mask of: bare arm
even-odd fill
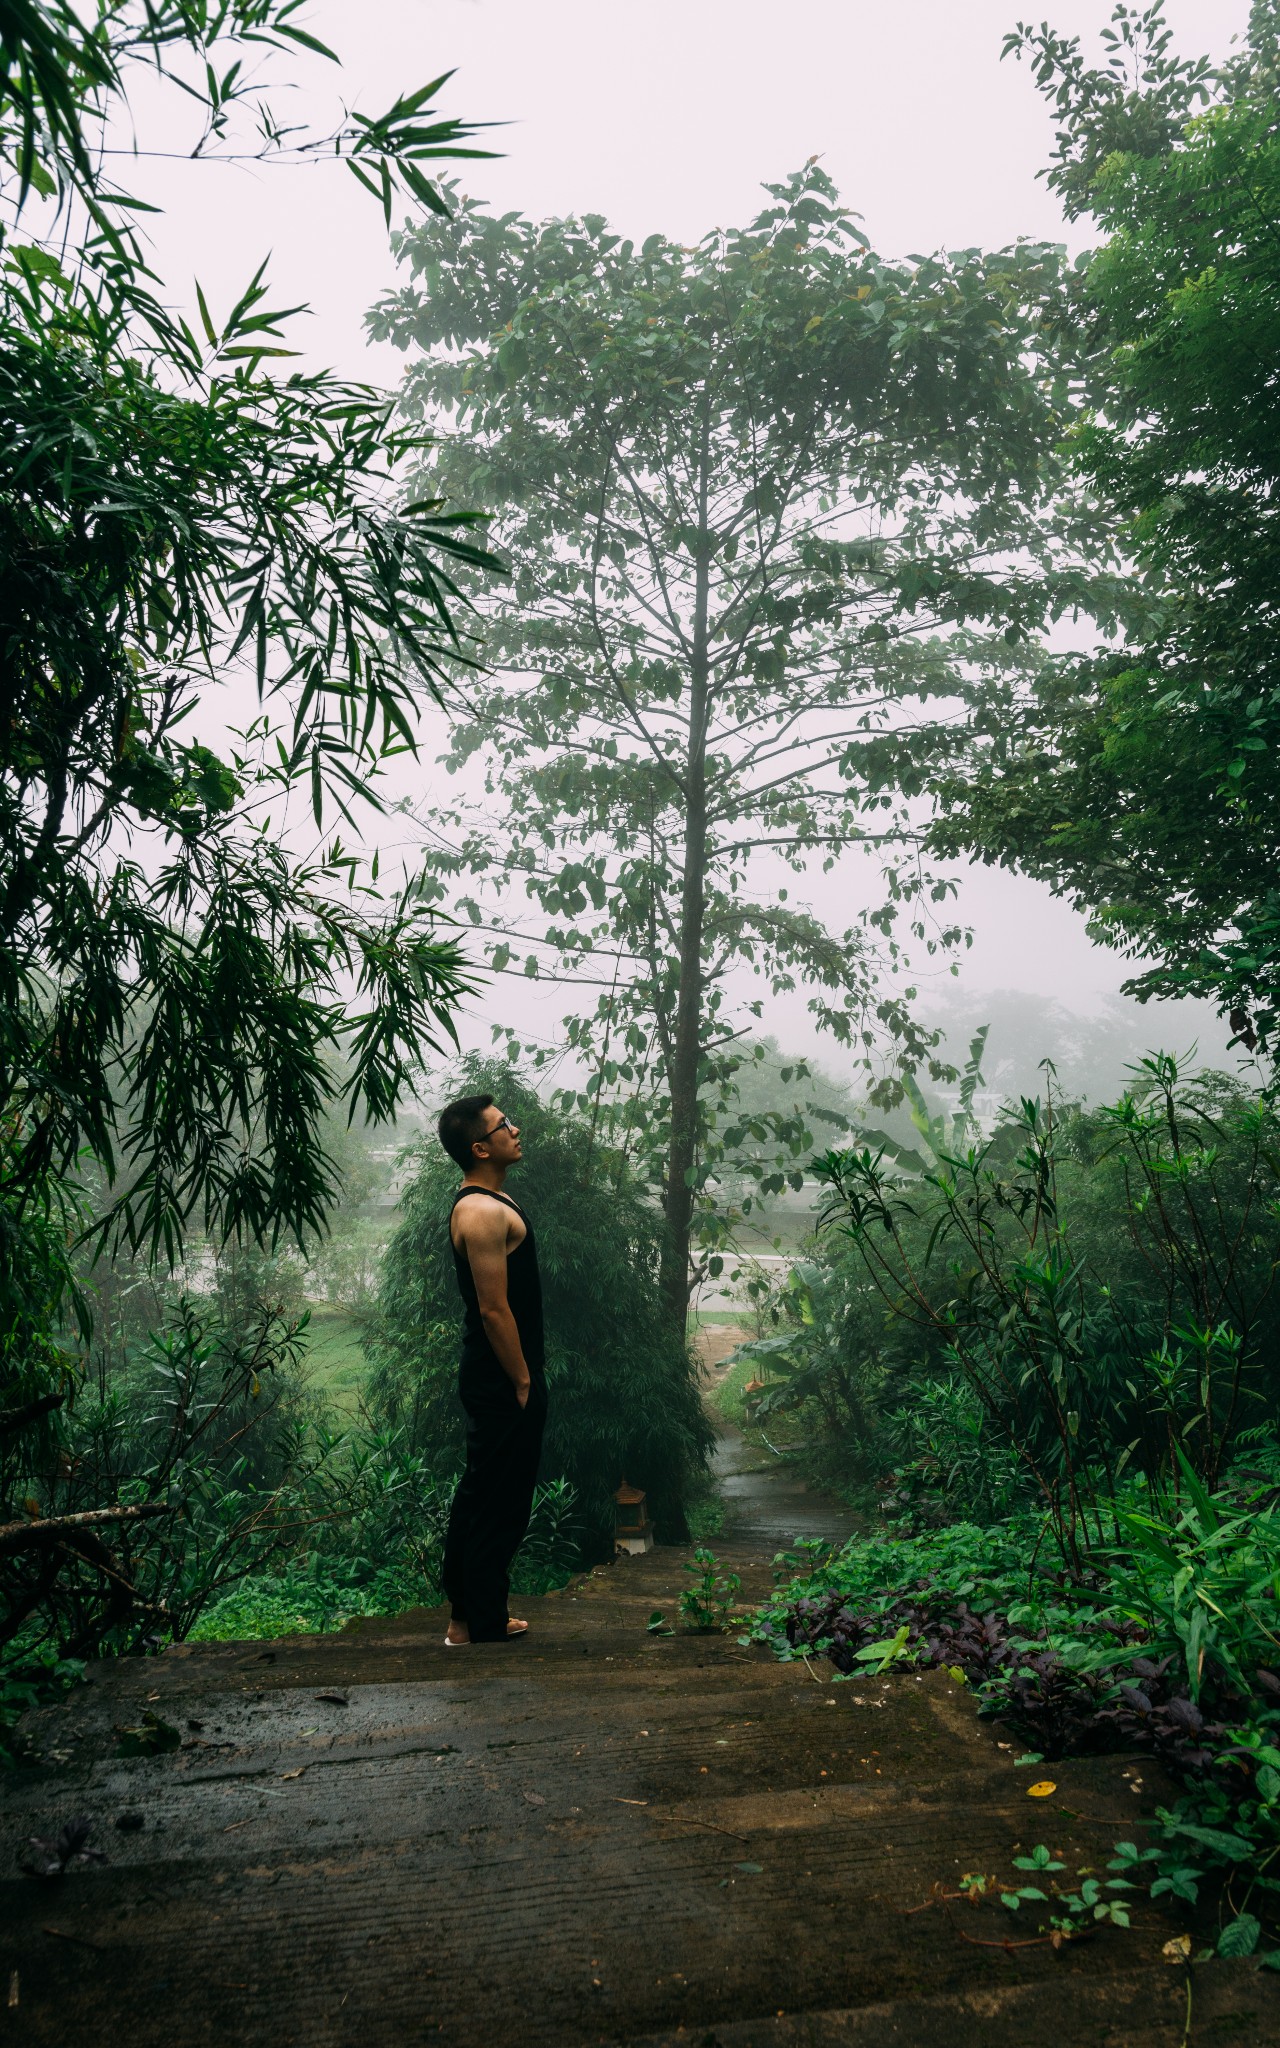
[[[470,1266],[483,1327],[500,1365],[513,1384],[520,1406],[527,1405],[531,1376],[523,1354],[519,1332],[507,1298],[507,1212],[497,1203],[474,1201],[465,1205],[471,1213],[460,1223],[458,1234]]]

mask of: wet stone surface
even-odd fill
[[[1175,1923],[1146,1906],[1132,1927],[1065,1952],[988,1946],[1012,1927],[1000,1908],[917,1907],[968,1869],[1006,1873],[1019,1848],[1044,1839],[1075,1868],[1101,1862],[1160,1788],[1131,1793],[1123,1757],[1055,1765],[1056,1796],[1033,1805],[1001,1728],[977,1723],[970,1700],[944,1673],[834,1684],[827,1665],[782,1665],[729,1636],[647,1635],[654,1607],[674,1617],[688,1553],[665,1549],[597,1571],[561,1594],[523,1604],[533,1627],[525,1643],[445,1650],[443,1614],[421,1612],[274,1644],[188,1646],[96,1671],[92,1685],[31,1724],[43,1760],[4,1784],[0,1817],[0,2043],[371,2048],[441,2041],[487,2048],[599,2042],[732,2048],[874,2042],[1013,2048],[1052,2028],[1061,2043],[1181,2048],[1187,2013],[1185,1973],[1160,1959]],[[791,1486],[730,1442],[722,1452],[730,1515],[716,1553],[757,1599],[768,1590],[773,1551],[802,1534],[842,1535],[841,1511]],[[1280,2042],[1280,1987],[1241,1965],[1216,1964],[1195,1974],[1192,2043]],[[26,1838],[51,1835],[73,1814],[89,1814],[109,1859],[49,1883],[19,1873]],[[150,1710],[180,1730],[183,1747],[162,1757],[121,1758],[115,1731]]]
[[[736,1430],[722,1424],[712,1463],[715,1480],[725,1504],[724,1537],[731,1542],[743,1542],[754,1548],[780,1550],[800,1540],[820,1539],[834,1544],[844,1541],[853,1533],[854,1517],[840,1505],[810,1491],[774,1453],[755,1451]]]

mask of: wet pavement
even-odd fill
[[[1000,1907],[925,1903],[966,1871],[1010,1873],[1013,1853],[1038,1839],[1095,1868],[1161,1789],[1132,1794],[1123,1757],[1055,1765],[1056,1795],[1032,1808],[1004,1730],[977,1722],[971,1699],[943,1672],[834,1684],[827,1665],[783,1665],[730,1634],[650,1633],[654,1610],[676,1623],[688,1552],[664,1549],[599,1570],[558,1595],[524,1604],[533,1628],[525,1643],[446,1650],[443,1612],[421,1612],[272,1644],[193,1645],[99,1669],[88,1687],[30,1724],[42,1756],[3,1788],[0,1891],[0,2046],[172,2048],[388,2048],[439,2041],[469,2048],[564,2048],[603,2042],[639,2048],[834,2048],[834,2044],[1016,2048],[1046,2029],[1082,2048],[1182,2048],[1187,1978],[1160,1955],[1179,1923],[1145,1906],[1133,1925],[1064,1951],[1001,1946],[1013,1923]],[[840,1535],[840,1513],[727,1439],[720,1450],[730,1513],[716,1552],[754,1600],[768,1592],[773,1552],[801,1533]],[[1280,1988],[1243,1965],[1212,1964],[1194,1976],[1192,2048],[1280,2041]],[[84,1813],[108,1859],[51,1882],[18,1874],[25,1841]],[[121,1757],[118,1732],[150,1711],[178,1730],[181,1748],[156,1757]]]
[[[725,1505],[723,1540],[746,1543],[762,1549],[771,1544],[776,1552],[786,1550],[798,1541],[820,1540],[837,1546],[854,1532],[854,1517],[849,1510],[811,1490],[775,1452],[754,1449],[731,1424],[717,1423],[719,1433],[712,1460],[712,1472]]]

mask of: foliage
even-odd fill
[[[1176,1659],[1192,1700],[1199,1703],[1203,1691],[1246,1693],[1259,1663],[1280,1653],[1280,1637],[1264,1618],[1280,1588],[1280,1518],[1274,1506],[1275,1488],[1267,1487],[1273,1503],[1260,1511],[1257,1498],[1236,1497],[1225,1504],[1215,1502],[1179,1453],[1185,1499],[1161,1490],[1149,1510],[1121,1510],[1120,1520],[1125,1540],[1112,1562],[1111,1570],[1127,1604],[1126,1613],[1162,1651]]]
[[[914,1065],[927,1047],[887,969],[903,962],[898,916],[930,950],[959,939],[915,850],[890,856],[884,904],[843,932],[829,931],[791,893],[791,877],[854,848],[878,855],[900,798],[924,787],[892,737],[961,678],[1016,662],[1021,610],[991,569],[1011,549],[1035,550],[1039,530],[1031,516],[1054,441],[1055,373],[1039,349],[1044,303],[1059,289],[1059,253],[1030,246],[891,264],[879,258],[814,161],[778,186],[751,224],[683,246],[655,233],[637,247],[596,215],[538,223],[461,204],[455,222],[422,221],[398,243],[414,279],[374,309],[372,332],[409,352],[406,412],[438,430],[425,488],[485,506],[510,577],[478,594],[491,673],[450,686],[452,769],[483,759],[487,802],[425,823],[425,856],[440,895],[466,881],[463,908],[494,935],[493,968],[565,984],[586,997],[564,1025],[577,1105],[620,1134],[666,1207],[663,1292],[674,1327],[684,1328],[692,1237],[716,1263],[726,1224],[716,1183],[748,1173],[767,1188],[800,1184],[805,1121],[773,1111],[744,1125],[734,1100],[742,1037],[760,1004],[734,1010],[730,982],[745,967],[775,994],[804,984],[815,1020],[869,1065],[884,1036]],[[513,1024],[512,1057],[558,1058]]]
[[[742,1581],[737,1573],[723,1572],[713,1552],[704,1546],[697,1546],[692,1562],[686,1563],[683,1570],[691,1577],[692,1583],[682,1588],[679,1598],[680,1618],[685,1627],[698,1632],[715,1632],[727,1628],[733,1619],[735,1601]]]
[[[1280,1842],[1280,1642],[1270,1624],[1280,1553],[1280,1517],[1273,1488],[1240,1483],[1212,1497],[1199,1493],[1148,1522],[1147,1556],[1134,1559],[1122,1546],[1092,1554],[1086,1574],[1075,1579],[1044,1564],[1037,1518],[1025,1514],[984,1530],[965,1524],[907,1539],[861,1538],[815,1561],[788,1560],[774,1597],[758,1614],[750,1634],[784,1657],[823,1654],[851,1678],[894,1661],[946,1668],[976,1688],[983,1712],[996,1713],[1035,1745],[1023,1765],[1077,1753],[1149,1751],[1183,1779],[1183,1798],[1157,1811],[1145,1849],[1119,1843],[1111,1868],[1163,1895],[1193,1903],[1206,1879],[1234,1873],[1236,1899],[1270,1899],[1280,1888],[1270,1869]],[[1201,1615],[1189,1660],[1187,1611]]]
[[[951,1903],[962,1901],[971,1907],[997,1903],[1008,1912],[1019,1913],[1030,1905],[1034,1918],[1038,1906],[1055,1908],[1037,1920],[1038,1936],[1021,1936],[1014,1945],[1023,1949],[1043,1943],[1057,1951],[1070,1941],[1089,1937],[1103,1921],[1123,1929],[1130,1927],[1129,1906],[1124,1899],[1103,1895],[1134,1890],[1133,1879],[1124,1874],[1134,1868],[1136,1846],[1121,1842],[1106,1867],[1122,1874],[1108,1879],[1089,1874],[1086,1866],[1078,1870],[1079,1890],[1072,1892],[1063,1876],[1068,1866],[1044,1844],[1036,1844],[1029,1854],[1012,1857],[1013,1871],[1024,1874],[1022,1883],[1016,1875],[1004,1882],[995,1874],[979,1871],[963,1872],[953,1892],[936,1883],[923,1907],[939,1905],[948,1911]],[[1007,1948],[1007,1940],[979,1944]],[[1027,1884],[1026,1876],[1036,1877],[1038,1884]]]
[[[431,120],[432,88],[403,97],[380,121],[351,116],[327,138],[280,128],[244,59],[318,45],[298,21],[298,0],[235,0],[212,11],[192,0],[108,0],[87,11],[38,0],[0,23],[0,194],[7,201],[0,273],[0,1139],[0,1542],[4,1573],[0,1637],[97,1646],[134,1635],[139,1614],[184,1626],[232,1550],[248,1566],[284,1503],[247,1497],[225,1461],[205,1462],[210,1433],[254,1398],[251,1385],[290,1357],[295,1332],[270,1325],[213,1336],[193,1309],[156,1340],[169,1376],[169,1437],[136,1472],[118,1432],[104,1429],[102,1459],[72,1454],[83,1425],[56,1419],[76,1396],[92,1307],[68,1250],[77,1240],[175,1264],[189,1227],[274,1248],[281,1235],[321,1234],[338,1185],[323,1139],[326,1110],[381,1121],[392,1114],[413,1062],[451,1037],[451,1012],[466,983],[458,946],[409,888],[380,892],[377,875],[323,829],[358,796],[375,799],[381,763],[414,743],[416,714],[456,636],[454,568],[487,565],[458,514],[395,489],[422,442],[376,391],[282,366],[284,319],[258,273],[218,320],[199,291],[200,334],[166,308],[134,226],[139,204],[110,181],[114,134],[131,117],[130,78],[143,65],[198,119],[197,156],[233,146],[233,118],[256,117],[264,160],[328,152],[381,192],[434,193],[421,163],[460,150],[464,128]],[[97,1519],[69,1524],[49,1504]]]
[[[811,1150],[816,1132],[824,1131],[832,1141],[850,1129],[856,1108],[851,1088],[814,1062],[782,1051],[775,1037],[744,1038],[735,1046],[733,1076],[708,1077],[701,1092],[709,1121],[728,1120],[716,1138],[716,1222],[707,1217],[698,1223],[701,1269],[717,1278],[725,1269],[736,1282],[750,1253],[739,1251],[731,1265],[725,1249],[732,1237],[758,1244],[777,1229],[787,1211],[804,1213],[809,1194],[806,1154]],[[709,1250],[712,1238],[723,1247],[719,1252]]]
[[[1119,517],[1140,603],[1120,644],[1046,659],[1030,684],[1013,677],[980,695],[966,762],[944,785],[935,849],[970,852],[1043,878],[1090,912],[1095,933],[1142,964],[1130,987],[1141,996],[1195,993],[1213,998],[1248,1046],[1275,1041],[1280,902],[1275,883],[1280,826],[1273,758],[1280,732],[1276,614],[1280,577],[1275,506],[1280,448],[1270,391],[1280,335],[1280,126],[1276,117],[1280,16],[1275,0],[1256,0],[1242,49],[1221,72],[1176,58],[1159,8],[1116,10],[1107,64],[1087,69],[1075,42],[1023,26],[1009,44],[1030,59],[1059,124],[1051,181],[1074,214],[1091,213],[1106,239],[1083,270],[1067,330],[1081,360],[1081,397],[1067,446],[1076,475],[1108,520]]]
[[[890,1171],[883,1145],[830,1154],[819,1169],[831,1192],[827,1217],[848,1236],[861,1286],[874,1292],[891,1322],[917,1328],[939,1344],[945,1375],[966,1384],[998,1442],[1008,1446],[1047,1508],[1064,1555],[1078,1565],[1082,1526],[1100,1537],[1099,1500],[1112,1497],[1126,1468],[1157,1484],[1190,1468],[1212,1486],[1269,1392],[1265,1369],[1280,1241],[1276,1234],[1277,1116],[1269,1093],[1253,1099],[1217,1077],[1183,1077],[1174,1058],[1158,1054],[1145,1061],[1123,1101],[1092,1116],[1063,1116],[1052,1095],[1008,1109],[992,1136],[909,1177]],[[1089,1206],[1101,1196],[1114,1202],[1106,1244],[1090,1229]],[[1116,1256],[1115,1210],[1124,1226]]]
[[[300,1330],[267,1310],[257,1327],[234,1339],[207,1309],[183,1300],[170,1324],[152,1336],[132,1365],[82,1389],[62,1425],[58,1450],[35,1478],[12,1466],[9,1481],[40,1486],[29,1502],[23,1542],[6,1558],[4,1640],[17,1640],[24,1660],[52,1645],[62,1657],[82,1657],[165,1634],[183,1635],[221,1586],[291,1547],[310,1513],[305,1496],[324,1462],[324,1447],[308,1441],[294,1381]]]
[[[751,1283],[766,1310],[769,1325],[736,1351],[733,1361],[748,1360],[764,1378],[755,1382],[747,1398],[752,1419],[762,1421],[810,1403],[830,1435],[847,1437],[854,1446],[868,1441],[876,1431],[876,1383],[882,1376],[882,1345],[860,1315],[856,1289],[848,1288],[848,1274],[811,1260],[795,1265],[780,1286]],[[951,1116],[931,1109],[913,1074],[903,1075],[904,1100],[920,1149],[908,1148],[882,1131],[862,1132],[902,1169],[924,1172],[926,1157],[936,1168],[947,1151],[979,1133],[972,1102],[982,1082],[980,1063],[986,1036],[985,1028],[975,1036],[961,1077],[957,1105]],[[935,1410],[944,1399],[946,1382],[928,1384],[925,1398]]]
[[[391,1219],[391,1188],[399,1154],[416,1133],[417,1120],[400,1119],[394,1127],[376,1131],[345,1124],[329,1129],[326,1148],[339,1166],[342,1190],[325,1238],[308,1248],[308,1286],[314,1296],[319,1295],[335,1307],[359,1318],[373,1305],[382,1247]]]
[[[695,1544],[708,1544],[721,1534],[726,1513],[725,1502],[711,1474],[707,1473],[700,1484],[695,1481],[686,1498],[685,1519],[689,1537]]]
[[[413,513],[380,513],[377,504],[408,445],[389,432],[385,401],[307,376],[276,379],[221,354],[262,294],[256,287],[190,374],[191,396],[174,395],[157,369],[110,353],[60,286],[51,304],[10,278],[0,304],[0,377],[10,431],[0,452],[0,543],[7,566],[3,619],[8,717],[0,774],[0,1021],[7,1144],[4,1180],[18,1206],[40,1205],[86,1147],[115,1185],[111,1222],[126,1240],[175,1254],[190,1215],[220,1234],[318,1231],[335,1190],[317,1128],[341,1070],[351,1111],[381,1119],[393,1110],[411,1061],[439,1042],[460,987],[458,952],[405,892],[384,901],[338,839],[299,860],[271,827],[296,787],[308,792],[319,826],[326,794],[344,809],[414,718],[403,658],[431,671],[449,584],[437,565],[441,548],[477,552]],[[242,650],[263,709],[222,759],[186,728],[213,685],[237,676]],[[327,1056],[349,1050],[345,1071]]]
[[[139,136],[127,152],[112,146],[111,120],[128,104],[129,69],[142,65],[182,89],[199,121],[189,154],[204,161],[246,160],[246,151],[229,149],[236,116],[251,116],[256,130],[255,160],[275,164],[324,157],[337,160],[383,202],[389,227],[392,195],[400,189],[441,212],[446,210],[441,193],[421,167],[429,162],[490,155],[464,145],[474,128],[458,120],[431,120],[431,104],[446,78],[399,99],[379,118],[350,113],[328,134],[310,134],[275,120],[266,94],[289,83],[262,73],[261,62],[246,72],[245,59],[263,53],[293,55],[302,48],[337,62],[337,57],[300,23],[304,0],[232,0],[212,12],[194,0],[152,0],[144,8],[126,0],[101,0],[97,8],[77,10],[63,0],[34,0],[34,4],[7,7],[0,28],[0,179],[11,207],[20,214],[33,191],[67,211],[78,200],[96,237],[88,251],[103,285],[115,291],[117,305],[147,308],[163,334],[172,328],[159,306],[145,296],[149,278],[129,216],[142,204],[116,187],[106,172],[106,160],[149,153]],[[233,57],[225,72],[214,68]]]
[[[755,1334],[740,1345],[714,1392],[714,1404],[730,1423],[757,1435],[774,1453],[800,1458],[814,1482],[847,1498],[861,1512],[871,1505],[870,1488],[881,1486],[898,1451],[893,1414],[904,1399],[914,1405],[917,1388],[930,1394],[942,1369],[939,1344],[903,1320],[889,1315],[857,1264],[831,1242],[808,1242],[805,1256],[786,1272],[761,1267],[752,1284]]]
[[[771,1330],[738,1347],[730,1363],[750,1362],[755,1375],[743,1391],[748,1415],[760,1424],[807,1403],[829,1433],[856,1444],[870,1435],[869,1387],[878,1359],[869,1357],[850,1328],[852,1308],[839,1275],[811,1260],[794,1265],[784,1280],[765,1295]]]
[[[1274,1383],[1277,1155],[1274,1101],[1215,1075],[1184,1075],[1168,1055],[1150,1056],[1119,1103],[1095,1112],[1064,1109],[1050,1083],[1046,1102],[1025,1102],[959,1152],[940,1143],[895,1169],[883,1145],[830,1156],[825,1171],[842,1235],[819,1248],[805,1355],[814,1371],[839,1356],[870,1296],[901,1346],[868,1413],[884,1461],[906,1452],[909,1463],[882,1486],[883,1505],[912,1535],[856,1541],[838,1554],[784,1560],[783,1583],[754,1630],[784,1655],[822,1651],[851,1678],[905,1661],[951,1668],[1034,1745],[1033,1759],[1119,1748],[1151,1752],[1183,1780],[1182,1796],[1158,1810],[1147,1846],[1117,1857],[1121,1880],[1193,1904],[1206,1882],[1230,1878],[1234,1903],[1272,1917],[1273,1863],[1280,1840],[1280,1496]],[[817,1421],[826,1411],[798,1372],[774,1380],[773,1400]],[[1113,1903],[1103,1880],[1062,1900],[1067,1922]],[[968,1508],[991,1525],[920,1526]],[[846,1441],[846,1459],[866,1457],[865,1444]]]
[[[268,1307],[259,1326],[234,1343],[213,1306],[182,1299],[172,1322],[82,1390],[64,1426],[62,1459],[39,1502],[39,1524],[58,1533],[58,1551],[27,1548],[14,1557],[8,1593],[12,1697],[23,1704],[43,1670],[54,1678],[103,1648],[146,1647],[167,1639],[337,1626],[348,1614],[385,1612],[439,1600],[441,1558],[455,1475],[439,1472],[398,1433],[361,1420],[337,1429],[300,1376],[307,1317],[289,1325]],[[537,1593],[563,1581],[576,1559],[581,1533],[573,1487],[560,1480],[540,1488],[517,1579],[519,1589]],[[120,1503],[113,1549],[106,1553],[95,1523],[68,1522],[104,1497]]]
[[[416,1606],[436,1606],[442,1598],[440,1571],[448,1512],[456,1480],[454,1474],[415,1493],[411,1520],[398,1505],[388,1548],[375,1540],[377,1518],[365,1516],[329,1550],[313,1551],[274,1574],[248,1576],[209,1607],[191,1632],[194,1640],[238,1640],[331,1630],[356,1616],[399,1613]],[[565,1481],[555,1481],[536,1489],[529,1527],[511,1571],[513,1593],[539,1596],[567,1582],[576,1564],[579,1544],[574,1495]]]
[[[8,1658],[0,1666],[0,1768],[8,1767],[15,1759],[11,1732],[27,1712],[47,1703],[49,1699],[70,1690],[82,1681],[84,1669],[83,1660],[61,1659],[54,1648],[48,1646],[19,1659]]]
[[[775,1593],[759,1612],[755,1629],[785,1655],[791,1640],[786,1625],[802,1600],[874,1615],[877,1627],[888,1618],[890,1604],[905,1588],[928,1585],[943,1605],[965,1603],[974,1611],[1013,1604],[1023,1595],[1061,1600],[1061,1581],[1038,1573],[1029,1588],[1024,1560],[1037,1532],[1034,1518],[984,1527],[957,1521],[945,1529],[910,1535],[880,1533],[855,1537],[842,1547],[806,1547],[780,1555],[775,1568]],[[1035,1604],[1030,1619],[1042,1619],[1042,1604]]]
[[[579,1504],[589,1556],[613,1555],[614,1492],[623,1478],[647,1491],[651,1513],[667,1541],[683,1536],[685,1499],[703,1468],[711,1438],[686,1340],[674,1336],[662,1315],[655,1286],[660,1222],[623,1157],[603,1145],[588,1119],[549,1108],[517,1073],[496,1063],[474,1060],[460,1074],[453,1092],[490,1092],[521,1129],[525,1156],[510,1190],[534,1222],[543,1289],[550,1402],[542,1470],[572,1482]],[[401,1427],[441,1473],[457,1468],[463,1423],[455,1394],[461,1313],[447,1225],[458,1169],[432,1138],[415,1155],[415,1171],[401,1198],[402,1220],[384,1255],[379,1305],[367,1342],[371,1362],[370,1405],[387,1423]]]
[[[996,1521],[1029,1504],[1034,1492],[1027,1473],[1003,1429],[993,1419],[963,1374],[934,1377],[919,1377],[906,1404],[883,1417],[883,1435],[893,1469],[876,1480],[877,1496],[883,1514],[913,1524],[947,1521],[957,1505],[984,1524]]]
[[[984,1025],[973,1035],[964,1069],[958,1075],[959,1086],[955,1107],[950,1112],[933,1110],[912,1073],[902,1076],[905,1103],[917,1141],[916,1148],[899,1145],[887,1132],[871,1130],[864,1133],[895,1165],[908,1171],[925,1172],[980,1140],[981,1126],[974,1106],[979,1091],[984,1085],[982,1066],[990,1026]]]
[[[1166,159],[1184,139],[1187,122],[1210,99],[1213,77],[1208,60],[1185,60],[1171,52],[1172,35],[1158,5],[1141,10],[1120,3],[1100,36],[1108,54],[1103,65],[1089,70],[1081,55],[1079,38],[1062,38],[1044,23],[1037,30],[1021,23],[1006,37],[1002,56],[1027,57],[1041,92],[1051,101],[1058,123],[1054,155],[1045,176],[1072,220],[1096,211],[1099,183],[1120,156],[1143,162]],[[1255,10],[1255,30],[1264,8]]]
[[[1070,1000],[1018,990],[988,990],[967,986],[962,979],[920,1001],[924,1021],[942,1026],[952,1061],[985,1024],[988,1033],[982,1057],[983,1084],[974,1103],[986,1125],[1002,1100],[1033,1096],[1043,1088],[1041,1061],[1050,1051],[1063,1101],[1090,1106],[1116,1099],[1126,1088],[1129,1074],[1150,1046],[1155,1028],[1150,1010],[1119,994],[1091,998],[1087,1013],[1073,1008]],[[1211,1005],[1187,1000],[1177,1011],[1180,1049],[1194,1043],[1197,1058],[1208,1067],[1232,1067],[1229,1026],[1215,1017]],[[910,1145],[911,1129],[901,1109],[880,1123]]]

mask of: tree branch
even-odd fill
[[[0,1555],[9,1555],[24,1549],[40,1549],[52,1547],[81,1531],[92,1531],[104,1526],[133,1524],[172,1513],[174,1509],[170,1503],[151,1502],[132,1506],[120,1506],[53,1517],[31,1519],[0,1526]]]

